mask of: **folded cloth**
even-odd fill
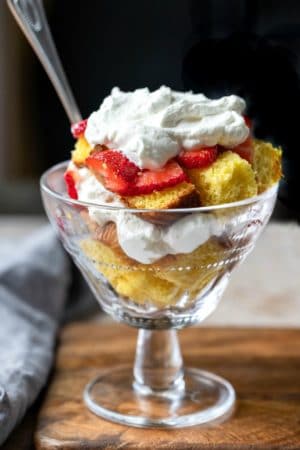
[[[0,394],[0,446],[4,441],[9,433],[20,420],[27,409],[35,399],[46,381],[52,363],[56,332],[67,300],[72,276],[72,271],[70,259],[64,251],[50,226],[46,226],[21,245],[5,243],[0,245]]]

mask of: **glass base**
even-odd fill
[[[134,387],[132,367],[120,367],[99,376],[85,387],[84,400],[88,408],[95,414],[108,420],[130,426],[150,428],[175,428],[216,423],[222,422],[232,414],[235,402],[235,392],[230,383],[218,376],[202,370],[189,368],[184,370],[184,385],[175,391],[157,391],[145,392],[138,387]]]

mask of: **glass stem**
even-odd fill
[[[183,368],[183,361],[177,335],[176,330],[139,330],[134,368],[134,387],[138,392],[146,394],[152,393],[161,394],[174,392],[175,393],[184,389]]]

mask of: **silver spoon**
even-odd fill
[[[7,0],[8,5],[18,24],[28,40],[43,66],[49,77],[60,99],[69,119],[72,124],[80,121],[82,118],[74,97],[64,71],[53,40],[43,6],[42,0]]]

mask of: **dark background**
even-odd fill
[[[67,74],[84,117],[97,107],[115,84],[125,91],[147,86],[152,90],[163,84],[179,90],[192,89],[212,97],[233,93],[244,96],[248,105],[248,114],[254,118],[255,134],[283,147],[285,177],[281,185],[280,194],[281,203],[277,208],[278,217],[299,217],[300,209],[298,182],[300,178],[300,148],[299,144],[300,114],[300,2],[296,0],[143,0],[84,0],[47,0],[46,5],[50,25]],[[37,180],[42,171],[54,163],[68,158],[73,142],[65,114],[46,76],[2,2],[0,13],[5,30],[1,45],[6,64],[0,66],[0,93],[2,97],[0,140],[3,144],[0,153],[0,212],[39,212],[41,207],[39,199]]]

